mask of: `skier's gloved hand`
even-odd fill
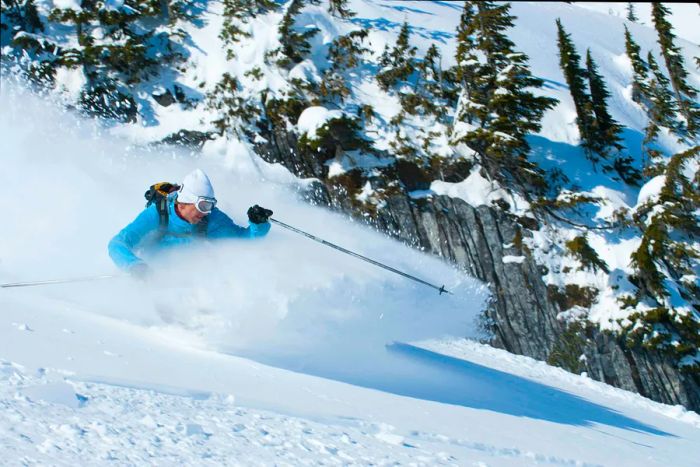
[[[152,275],[151,268],[145,263],[138,263],[130,267],[128,271],[131,276],[132,277],[140,281],[145,281],[149,279]]]
[[[261,224],[267,222],[269,218],[273,215],[273,211],[259,206],[260,205],[254,205],[248,209],[247,214],[250,222],[257,224]]]

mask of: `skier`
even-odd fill
[[[148,202],[145,209],[134,220],[110,240],[108,247],[109,255],[117,266],[139,279],[146,279],[150,274],[150,269],[146,262],[137,255],[137,250],[144,250],[169,247],[191,243],[196,237],[213,239],[239,237],[250,238],[261,237],[267,234],[271,226],[268,220],[273,212],[257,205],[250,207],[247,212],[250,223],[247,228],[236,225],[227,215],[217,208],[212,185],[207,175],[202,170],[198,169],[186,176],[181,185],[173,185],[166,183],[154,185],[146,194]]]

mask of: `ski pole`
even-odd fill
[[[294,232],[304,236],[310,239],[367,262],[402,276],[438,290],[440,296],[442,293],[453,294],[445,289],[444,285],[439,287],[435,285],[411,275],[359,254],[351,251],[327,241],[308,233],[294,227],[272,218],[270,218],[269,221]]]
[[[38,281],[24,282],[10,283],[0,284],[0,288],[6,288],[23,287],[44,285],[53,284],[71,283],[78,282],[83,282],[107,279],[119,277],[122,277],[122,275],[99,275],[95,276],[76,278],[64,279],[48,280]]]

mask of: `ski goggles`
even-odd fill
[[[201,213],[206,214],[210,214],[218,201],[214,198],[206,197],[199,197],[194,204],[195,208]]]

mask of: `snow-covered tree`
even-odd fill
[[[368,33],[367,29],[353,31],[343,36],[336,37],[331,44],[328,51],[328,60],[329,66],[323,73],[323,78],[319,86],[318,92],[323,100],[328,101],[335,101],[336,99],[342,102],[350,93],[347,83],[346,73],[359,65],[363,54],[370,51],[363,45]]]
[[[477,33],[476,8],[474,2],[465,2],[462,11],[459,24],[457,30],[457,45],[455,57],[456,63],[454,70],[455,81],[459,85],[462,96],[461,99],[465,102],[471,102],[474,94],[478,92],[478,89],[474,87],[476,83],[476,76],[479,65],[479,60],[477,56],[475,40]],[[471,124],[472,113],[467,113],[464,115],[467,123]],[[474,99],[479,100],[475,96]]]
[[[25,31],[31,33],[45,30],[41,20],[34,0],[2,0],[0,4],[2,7],[2,22],[0,22],[2,29],[7,31],[11,29]]]
[[[540,131],[542,114],[556,103],[555,99],[535,95],[532,91],[542,86],[544,81],[532,76],[527,63],[528,57],[515,49],[515,44],[507,37],[507,30],[512,27],[514,18],[510,13],[510,5],[491,2],[465,2],[462,20],[472,20],[473,26],[461,22],[459,32],[463,41],[457,49],[457,62],[459,81],[464,84],[456,111],[453,144],[464,143],[478,154],[479,162],[489,177],[502,183],[505,187],[518,190],[528,196],[532,190],[539,191],[544,188],[544,181],[541,171],[528,158],[530,147],[526,138],[528,134]]]
[[[281,45],[280,52],[283,57],[277,60],[277,65],[289,68],[295,64],[300,63],[306,56],[309,52],[310,48],[309,40],[320,31],[315,27],[308,27],[301,31],[297,30],[295,26],[296,17],[298,16],[305,5],[304,0],[291,0],[283,18],[279,26],[279,37]]]
[[[651,163],[660,155],[651,145],[657,137],[661,128],[665,128],[681,138],[685,133],[683,123],[677,118],[678,108],[670,87],[670,82],[660,70],[650,50],[645,61],[641,56],[641,51],[639,46],[632,37],[630,32],[625,27],[625,42],[626,52],[631,62],[633,70],[632,99],[640,105],[645,111],[649,120],[645,130],[645,137],[643,143],[643,153],[648,157],[648,164],[645,170],[653,172]]]
[[[577,52],[570,35],[565,30],[560,20],[557,19],[559,58],[560,56],[560,66],[562,70],[575,106],[577,117],[576,121],[579,131],[582,145],[586,151],[588,157],[595,162],[597,158],[595,152],[598,148],[595,143],[594,127],[595,117],[591,100],[586,87],[587,73],[580,65],[580,56]]]
[[[648,66],[641,56],[641,48],[634,40],[627,26],[625,26],[625,47],[626,53],[631,63],[633,71],[632,94],[633,100],[643,106],[648,107],[647,99],[649,94],[648,83]]]
[[[627,304],[638,309],[631,317],[630,336],[639,340],[646,345],[671,351],[681,358],[685,356],[696,357],[700,343],[700,290],[697,279],[700,268],[700,183],[700,172],[697,168],[700,161],[700,146],[672,156],[664,171],[661,188],[656,196],[652,196],[636,213],[635,219],[642,230],[642,239],[639,247],[632,255],[631,265],[635,269],[631,279],[638,288],[638,294]]]
[[[648,98],[649,102],[648,113],[650,120],[649,126],[663,127],[667,128],[676,134],[681,135],[685,133],[683,122],[679,121],[677,117],[679,110],[678,103],[674,100],[670,82],[660,69],[651,51],[647,55],[648,67],[651,74],[648,86],[649,93]],[[658,131],[647,130],[651,134],[653,134],[653,138],[657,137]]]
[[[450,103],[448,97],[450,96],[449,83],[445,80],[445,75],[440,65],[441,60],[441,56],[439,51],[435,44],[432,44],[423,59],[417,63],[418,75],[411,91],[402,94],[402,106],[408,113],[422,115],[431,114],[437,117],[444,117],[447,112],[447,107]]]
[[[395,45],[391,50],[387,47],[384,51],[380,59],[381,71],[377,73],[376,78],[381,88],[386,91],[406,83],[415,70],[415,63],[416,47],[410,45],[410,27],[405,21],[401,29]]]
[[[336,16],[340,18],[346,19],[355,16],[355,13],[349,9],[347,5],[348,1],[346,0],[329,0],[329,5],[328,10],[331,15]]]
[[[667,18],[671,11],[661,3],[652,3],[652,16],[658,35],[658,41],[665,64],[669,74],[671,84],[681,113],[686,120],[687,130],[692,138],[700,134],[700,105],[697,100],[698,92],[688,81],[688,75],[685,66],[681,48],[675,44],[675,35],[671,24]]]
[[[249,33],[245,32],[241,27],[252,18],[265,13],[276,10],[279,6],[272,0],[223,0],[223,25],[222,30],[219,36],[226,45],[227,58],[230,60],[235,56],[235,45],[242,37],[249,37]]]
[[[610,96],[604,81],[598,70],[598,68],[588,48],[586,56],[586,68],[588,81],[590,92],[591,103],[594,115],[594,126],[592,135],[595,139],[594,145],[599,152],[607,151],[611,147],[619,150],[623,147],[620,143],[622,139],[620,135],[622,131],[622,126],[616,121],[613,118],[608,111],[607,100]]]
[[[8,58],[14,57],[32,78],[40,75],[44,85],[51,86],[57,70],[63,68],[78,70],[85,81],[78,104],[80,108],[89,114],[126,121],[134,121],[138,113],[137,100],[145,101],[137,95],[136,87],[142,83],[151,81],[168,68],[175,69],[186,59],[189,53],[185,44],[188,35],[183,28],[184,23],[196,21],[206,5],[202,0],[153,0],[145,2],[126,0],[117,2],[101,0],[83,1],[80,5],[68,3],[42,4],[41,16],[33,1],[28,0],[24,2],[3,1],[3,19],[19,12],[24,21],[13,26],[12,49]],[[51,30],[41,31],[44,24],[51,25]],[[62,31],[60,37],[55,34],[56,30]]]
[[[240,84],[237,79],[228,73],[224,73],[223,77],[208,96],[208,107],[213,110],[217,111],[218,117],[212,122],[220,134],[235,134],[241,139],[245,136],[251,136],[249,129],[250,125],[259,117],[261,113],[259,107],[242,95]]]

